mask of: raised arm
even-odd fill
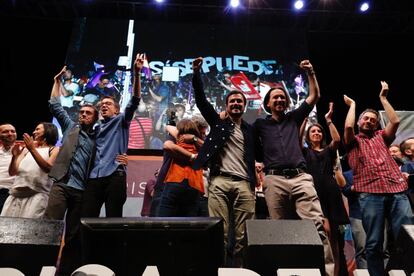
[[[56,118],[62,129],[62,131],[64,131],[74,124],[70,117],[67,113],[63,108],[60,102],[60,90],[63,89],[63,85],[61,81],[61,77],[66,71],[66,66],[64,66],[60,72],[54,77],[54,82],[50,96],[49,107],[51,114]]]
[[[141,97],[141,72],[144,62],[145,58],[146,58],[144,54],[139,54],[139,52],[136,56],[136,57],[133,68],[133,96],[137,97]]]
[[[125,109],[123,113],[121,113],[124,119],[125,124],[124,122],[123,126],[125,129],[129,129],[130,125],[130,121],[131,122],[138,107],[140,101],[141,93],[141,84],[140,79],[141,71],[144,61],[144,54],[137,54],[134,62],[133,69],[133,94]]]
[[[335,126],[332,121],[333,107],[333,102],[330,102],[329,105],[329,110],[325,115],[326,123],[329,129],[330,134],[332,139],[331,143],[329,145],[330,148],[335,150],[338,149],[338,148],[340,144],[340,136]]]
[[[349,145],[355,138],[354,126],[355,124],[355,112],[356,106],[355,101],[348,97],[349,96],[344,95],[344,99],[345,103],[349,108],[345,121],[344,134],[344,143],[345,145]]]
[[[58,74],[54,76],[54,82],[51,93],[50,98],[57,97],[58,97],[63,94],[62,91],[64,89],[63,85],[61,81],[61,77],[66,71],[66,66],[64,66]]]
[[[315,105],[318,101],[320,97],[320,91],[319,87],[313,67],[309,60],[304,60],[300,62],[300,67],[305,70],[306,73],[308,77],[309,87],[309,94],[305,101],[310,105]]]
[[[203,58],[198,56],[193,62],[193,75],[192,84],[194,89],[194,93],[196,104],[202,115],[208,123],[211,126],[215,125],[218,120],[220,119],[213,106],[207,99],[205,95],[203,85],[200,74],[201,67],[203,63]]]
[[[388,122],[384,130],[384,134],[383,135],[384,139],[389,146],[395,138],[395,135],[399,126],[400,122],[400,120],[397,114],[394,109],[389,102],[387,98],[387,97],[389,90],[388,84],[384,81],[381,81],[381,85],[382,87],[379,95],[381,103],[385,111],[386,115],[388,119]]]

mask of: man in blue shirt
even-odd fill
[[[102,206],[105,202],[106,217],[122,217],[123,206],[126,200],[127,195],[126,176],[126,166],[120,163],[116,158],[117,155],[126,153],[128,147],[129,129],[131,121],[139,104],[141,91],[140,76],[144,58],[144,54],[137,54],[133,68],[134,81],[133,79],[133,94],[131,99],[126,108],[124,113],[120,113],[120,107],[118,102],[111,96],[106,96],[102,98],[99,108],[102,119],[99,126],[100,128],[96,138],[96,153],[93,165],[83,199],[83,211],[82,215],[86,217],[98,217]]]
[[[90,161],[93,154],[95,134],[93,127],[98,119],[98,111],[93,105],[87,104],[82,106],[79,112],[79,122],[72,121],[68,114],[63,108],[60,102],[60,98],[59,90],[63,88],[60,76],[66,72],[66,65],[59,74],[54,77],[54,82],[49,103],[50,110],[61,126],[63,133],[63,143],[54,165],[48,175],[55,181],[49,195],[48,203],[44,217],[47,219],[62,220],[64,217],[66,226],[65,235],[65,245],[63,249],[58,275],[69,275],[81,264],[80,243],[80,239],[79,230],[82,204],[82,196],[90,167]]]

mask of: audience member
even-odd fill
[[[155,74],[153,77],[152,89],[151,86],[149,89],[150,95],[154,101],[155,114],[154,115],[153,120],[154,118],[154,123],[163,121],[162,116],[166,114],[167,109],[172,105],[170,102],[170,90],[169,86],[164,83],[166,82],[163,82],[160,74]],[[156,130],[160,130],[160,128],[155,126]]]
[[[62,77],[64,82],[63,85],[63,89],[60,90],[61,94],[60,98],[61,104],[68,112],[71,115],[70,113],[73,112],[74,102],[73,104],[74,98],[74,96],[76,96],[80,94],[80,89],[79,85],[75,82],[73,82],[73,75],[71,70],[67,69],[63,75]]]
[[[114,86],[110,86],[110,76],[107,74],[102,74],[99,78],[99,82],[92,88],[87,90],[86,93],[85,97],[85,101],[95,104],[104,97],[113,97],[117,103],[119,101],[120,94],[117,92]],[[91,97],[93,95],[96,97]],[[87,97],[89,94],[89,98]]]
[[[129,133],[128,146],[129,149],[150,149],[150,142],[153,130],[152,127],[152,119],[148,117],[148,113],[146,110],[146,106],[142,99],[141,99],[136,112],[133,120],[131,121]]]

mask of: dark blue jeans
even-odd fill
[[[176,183],[172,182],[166,183],[161,197],[159,209],[158,214],[161,217],[196,217],[198,212],[200,192],[189,185],[186,179],[180,183]]]
[[[363,227],[366,233],[366,244],[365,246],[368,269],[371,276],[384,276],[384,249],[383,251],[385,219],[386,217],[390,223],[394,239],[396,239],[399,233],[400,228],[402,224],[411,224],[413,215],[407,195],[403,193],[391,194],[379,194],[361,193],[359,196],[359,202],[361,207]]]

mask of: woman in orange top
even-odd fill
[[[192,170],[192,162],[197,156],[198,150],[195,142],[190,143],[186,143],[183,138],[183,134],[190,134],[200,138],[200,134],[195,123],[188,119],[183,119],[177,123],[178,134],[177,145],[178,146],[192,154],[190,160],[181,160],[174,158],[164,181],[166,184],[162,194],[159,209],[159,216],[163,217],[180,216],[184,217],[197,216],[198,204],[200,193],[204,193],[204,188],[202,176],[202,170]]]

